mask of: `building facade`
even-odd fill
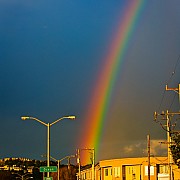
[[[148,176],[151,180],[180,180],[180,170],[176,167],[178,166],[172,165],[170,166],[168,163],[168,158],[166,157],[151,157],[149,163],[147,157],[143,157],[139,158],[127,158],[117,159],[103,160],[96,164],[94,171],[95,171],[95,175],[94,180],[148,180]],[[88,168],[88,169],[81,170],[81,180],[92,180],[92,168]],[[170,175],[171,173],[171,179],[170,177],[169,173]]]

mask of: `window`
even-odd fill
[[[114,167],[114,177],[120,177],[120,167]]]
[[[159,173],[168,173],[168,165],[159,165]]]
[[[105,176],[108,176],[108,169],[105,169]]]

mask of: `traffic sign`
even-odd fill
[[[41,168],[40,166],[40,172],[57,172],[57,166],[48,166],[50,167],[46,166],[42,166]],[[49,180],[49,179],[48,178],[48,180]]]
[[[53,177],[44,177],[44,180],[53,180]]]

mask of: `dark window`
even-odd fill
[[[108,176],[108,169],[105,169],[105,176]]]

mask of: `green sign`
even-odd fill
[[[53,180],[53,177],[44,177],[44,180]]]
[[[40,172],[57,172],[57,166],[48,166],[50,167],[46,166],[42,166],[41,168],[40,166]],[[49,180],[49,179],[48,178],[48,180]]]

